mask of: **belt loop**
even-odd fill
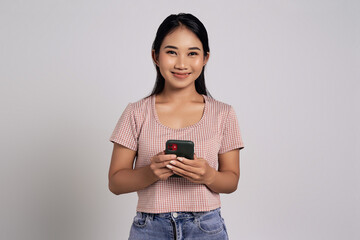
[[[222,217],[221,212],[221,208],[220,206],[217,210],[220,216],[221,217]]]
[[[147,219],[152,220],[153,220],[154,216],[154,214],[152,213],[147,213]]]
[[[192,212],[192,214],[196,220],[201,216],[201,212]]]

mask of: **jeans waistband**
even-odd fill
[[[219,212],[220,214],[220,209],[222,208],[218,208],[213,210],[200,212],[176,212],[158,213],[153,213],[137,212],[137,214],[139,214],[145,217],[146,216],[147,218],[154,219],[154,217],[159,218],[171,218],[172,216],[176,216],[177,219],[187,218],[191,218],[192,217],[196,218],[208,213]]]

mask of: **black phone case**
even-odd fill
[[[194,159],[194,144],[192,141],[186,140],[168,140],[166,143],[165,154],[174,154],[178,157],[184,157],[188,159]],[[174,177],[181,177],[175,174],[171,176]],[[174,149],[174,147],[176,144],[176,149]]]

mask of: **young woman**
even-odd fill
[[[127,106],[119,120],[110,139],[114,144],[109,173],[109,188],[115,195],[137,191],[138,195],[137,213],[133,221],[129,239],[165,240],[174,239],[228,239],[225,224],[220,212],[220,202],[219,193],[230,193],[236,190],[240,174],[239,163],[239,152],[243,145],[235,112],[231,106],[216,100],[209,96],[205,83],[204,70],[210,54],[207,32],[202,23],[192,14],[169,15],[159,27],[152,48],[152,56],[157,72],[157,79],[151,95]],[[170,139],[194,141],[194,159],[190,160],[171,154],[165,154],[165,142]],[[181,177],[173,177],[174,173]]]

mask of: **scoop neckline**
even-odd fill
[[[153,114],[157,123],[164,128],[175,131],[182,131],[188,129],[194,128],[200,125],[204,120],[206,116],[207,110],[208,100],[206,95],[202,94],[200,95],[203,97],[205,105],[204,103],[204,107],[203,112],[201,119],[197,122],[193,124],[182,128],[177,128],[179,129],[172,128],[161,123],[161,122],[157,114],[157,112],[155,106],[155,102],[156,98],[155,95],[156,94],[152,95],[152,108]]]

